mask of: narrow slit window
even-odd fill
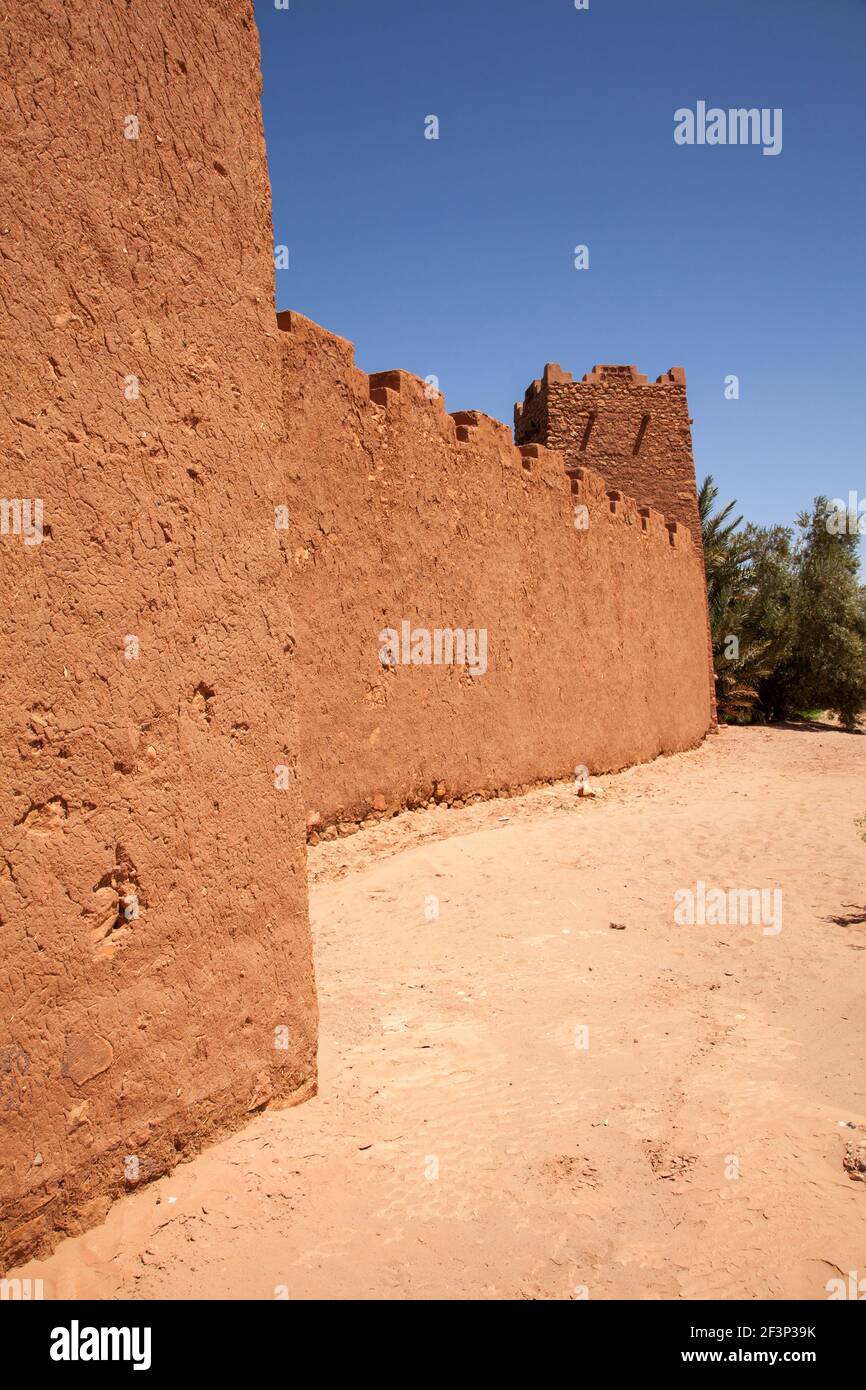
[[[648,426],[651,418],[649,414],[643,414],[635,440],[633,448],[633,456],[638,455]]]

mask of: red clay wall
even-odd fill
[[[303,828],[298,790],[285,539],[273,526],[280,413],[278,353],[273,323],[270,206],[259,112],[258,44],[250,3],[224,0],[202,7],[122,0],[33,0],[0,25],[4,260],[0,495],[44,503],[44,537],[28,546],[9,519],[0,543],[4,600],[0,662],[0,1267],[98,1219],[114,1195],[167,1168],[265,1103],[301,1098],[314,1088],[316,1016],[306,909]],[[123,138],[128,115],[139,118],[139,140]],[[287,791],[274,786],[277,765],[289,767]]]
[[[697,744],[710,725],[705,593],[701,561],[684,527],[669,531],[658,512],[641,516],[632,500],[610,501],[605,480],[587,469],[570,483],[560,455],[535,446],[515,448],[507,427],[479,414],[446,415],[443,400],[427,400],[423,383],[403,372],[367,376],[353,366],[353,346],[294,313],[280,315],[287,438],[285,484],[295,602],[303,790],[311,827],[347,822],[439,795],[453,799],[570,775],[577,764],[605,771]],[[488,671],[473,678],[464,666],[381,665],[378,633],[407,619],[416,627],[488,629]],[[575,503],[588,507],[589,529],[575,528]]]

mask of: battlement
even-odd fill
[[[667,512],[651,503],[652,496],[636,487],[625,489],[618,467],[588,467],[583,455],[577,463],[562,447],[538,441],[515,442],[508,425],[479,410],[446,411],[444,393],[413,373],[394,368],[369,374],[355,366],[355,345],[296,311],[284,311],[276,315],[279,331],[294,336],[293,359],[298,373],[327,367],[340,390],[349,392],[358,410],[378,408],[397,431],[399,440],[410,451],[415,428],[426,434],[430,426],[447,445],[471,446],[480,451],[496,449],[502,462],[517,465],[526,476],[544,477],[565,494],[570,489],[598,516],[609,515],[637,528],[644,535],[655,536],[676,547],[690,546],[697,533],[673,510]],[[613,386],[647,386],[650,390],[671,385],[684,386],[684,369],[675,367],[651,384],[634,366],[598,365],[578,383],[601,383],[607,391]],[[557,364],[546,364],[543,379],[532,382],[526,392],[527,401],[540,396],[546,401],[551,388],[574,386],[573,378]]]
[[[679,366],[673,367],[656,378],[654,384],[633,365],[595,364],[590,372],[584,374],[579,384],[596,384],[606,386],[648,386],[652,384],[660,386],[676,385],[686,387],[685,370]],[[554,385],[575,385],[573,375],[556,363],[546,363],[543,378],[533,380],[525,391],[524,402],[515,404],[516,419],[522,415],[523,406],[532,400],[547,387]]]
[[[675,365],[652,381],[633,365],[597,364],[577,382],[555,362],[546,364],[542,378],[532,381],[513,412],[516,443],[538,442],[561,451],[568,466],[593,464],[606,476],[613,487],[636,496],[698,534],[697,494],[684,368]]]

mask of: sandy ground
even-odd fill
[[[826,1298],[826,1281],[854,1269],[866,1276],[866,1183],[850,1179],[843,1166],[846,1143],[863,1140],[866,1117],[866,845],[859,822],[866,812],[866,738],[819,728],[726,730],[699,749],[600,780],[601,798],[579,801],[567,783],[512,800],[410,814],[311,851],[311,902],[321,1003],[320,1095],[301,1107],[257,1116],[246,1128],[158,1182],[118,1202],[102,1226],[15,1272],[45,1279],[45,1297],[234,1298],[577,1298]],[[673,892],[700,879],[710,886],[783,888],[783,931],[766,936],[760,924],[677,926]]]

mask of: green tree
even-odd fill
[[[799,535],[796,548],[796,579],[793,639],[790,654],[780,667],[779,675],[786,711],[825,707],[837,715],[845,729],[855,730],[858,716],[866,709],[866,604],[860,583],[856,533],[839,533],[827,524],[832,512],[826,497],[817,497],[812,510],[798,517]]]
[[[722,720],[749,718],[759,698],[759,684],[770,674],[775,656],[775,646],[768,626],[766,631],[761,620],[762,605],[756,592],[754,573],[757,559],[760,574],[766,569],[771,548],[768,534],[751,527],[742,530],[742,516],[732,516],[736,503],[731,501],[716,511],[718,490],[710,474],[703,481],[698,497],[705,565],[718,713]]]
[[[782,526],[742,526],[742,518],[734,515],[734,501],[717,509],[718,489],[709,475],[701,486],[699,498],[718,708],[721,719],[785,720],[817,707],[835,712],[846,729],[853,730],[866,705],[866,590],[860,586],[856,534],[841,533],[829,522],[833,512],[825,497],[816,498],[812,510],[798,517],[797,532]]]
[[[778,525],[766,528],[749,524],[744,532],[750,553],[749,580],[750,591],[746,624],[751,638],[763,642],[761,668],[756,674],[754,717],[770,721],[787,717],[784,686],[779,674],[790,654],[794,640],[795,597],[797,580],[792,529]]]

